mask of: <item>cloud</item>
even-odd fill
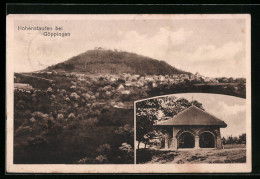
[[[219,107],[220,105],[222,109],[221,111],[227,115],[235,115],[239,113],[240,112],[245,112],[246,110],[246,105],[240,105],[236,104],[232,105],[227,105],[229,104],[222,102],[224,101],[219,101],[218,103]]]
[[[159,59],[159,60],[163,60],[167,55],[169,53],[169,49],[171,49],[175,46],[180,45],[185,43],[193,33],[193,31],[187,30],[181,28],[177,30],[173,30],[169,27],[161,27],[155,34],[151,35],[143,34],[133,30],[124,32],[120,31],[117,32],[117,36],[118,34],[120,41],[119,39],[117,43],[109,43],[105,42],[103,43],[99,43],[102,45],[107,44],[108,49],[109,48],[117,48],[123,50],[137,53]]]
[[[220,118],[222,120],[226,122],[227,126],[227,128],[222,128],[221,130],[222,136],[224,136],[226,137],[230,135],[236,136],[241,135],[241,134],[246,132],[246,107],[245,103],[243,104],[238,104],[232,103],[234,104],[228,104],[229,101],[227,100],[222,100],[215,103],[214,109],[215,107],[213,114],[214,114]],[[237,102],[240,100],[239,99],[235,101]],[[232,97],[228,97],[227,99],[229,98],[231,99]],[[233,97],[234,100],[236,97]]]
[[[137,53],[160,60],[164,60],[171,65],[184,70],[194,73],[199,72],[203,75],[213,77],[219,77],[223,76],[230,77],[241,77],[245,76],[245,47],[241,41],[228,41],[219,46],[215,45],[215,43],[208,44],[194,45],[192,38],[197,35],[192,31],[181,28],[173,30],[169,27],[160,27],[156,33],[150,36],[144,33],[143,34],[133,30],[126,32],[118,31],[117,35],[121,38],[116,44],[110,43],[107,44],[108,49],[112,44],[116,48]]]
[[[242,50],[242,43],[240,42],[228,42],[222,46],[218,48],[217,48],[213,45],[207,46],[203,46],[199,47],[195,53],[194,53],[196,56],[195,60],[201,61],[218,59],[222,60],[233,59],[236,55],[238,53]]]
[[[230,41],[218,47],[214,45],[203,45],[193,48],[193,50],[187,51],[184,47],[180,50],[173,51],[168,55],[168,59],[175,59],[173,60],[167,60],[168,63],[179,68],[183,68],[183,70],[189,71],[193,73],[199,72],[203,75],[213,77],[219,77],[223,76],[230,77],[241,77],[245,76],[246,71],[245,70],[245,49],[241,41],[236,42]]]
[[[55,38],[45,37],[39,34],[35,36],[32,34],[28,35],[23,31],[16,32],[16,52],[13,58],[18,61],[15,67],[15,71],[30,71],[43,69],[50,65],[64,61],[74,56],[98,46],[110,49],[117,49],[125,51],[132,52],[160,60],[164,60],[171,65],[177,68],[194,73],[198,72],[204,76],[215,77],[219,77],[223,76],[230,77],[245,77],[246,72],[245,65],[245,46],[241,41],[234,38],[227,40],[223,37],[220,43],[212,38],[211,34],[215,29],[209,29],[205,35],[193,28],[168,24],[160,25],[151,25],[148,30],[146,26],[140,26],[126,28],[116,25],[110,28],[104,25],[105,31],[99,24],[94,27],[82,25],[80,34],[78,28],[77,30],[70,28],[71,36],[65,38],[59,37]],[[30,49],[28,44],[31,43]]]
[[[196,50],[190,53],[185,52],[184,54],[181,50],[179,53],[179,57],[180,56],[184,59],[190,61],[195,61],[199,62],[216,60],[221,60],[225,61],[230,60],[234,60],[237,53],[238,53],[243,50],[243,47],[241,42],[235,42],[229,41],[231,42],[228,42],[219,47],[217,47],[214,45],[203,45],[199,46]],[[178,53],[179,52],[175,53],[178,54]]]

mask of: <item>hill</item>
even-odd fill
[[[106,50],[100,49],[102,50],[90,50],[83,53],[79,55],[73,57],[64,62],[48,67],[46,70],[66,71],[71,72],[97,73],[119,74],[124,73],[144,75],[160,75],[183,74],[190,74],[190,73],[175,68],[163,61],[161,61],[140,55],[134,53],[113,51],[111,50]]]

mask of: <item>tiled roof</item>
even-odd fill
[[[193,106],[192,106],[188,108],[179,113],[170,119],[166,121],[159,124],[155,124],[158,126],[177,126],[190,125],[195,126],[197,125],[212,126],[227,127],[227,124],[223,121],[210,114],[203,110],[197,107]]]

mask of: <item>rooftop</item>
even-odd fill
[[[159,124],[155,124],[158,126],[181,126],[188,125],[194,126],[199,125],[208,126],[212,126],[227,127],[227,124],[223,121],[214,116],[199,108],[195,106],[192,106],[188,108],[179,113],[170,119]]]

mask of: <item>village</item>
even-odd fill
[[[177,92],[176,89],[183,90],[183,88],[191,90],[198,88],[199,90],[205,85],[209,85],[215,89],[220,88],[224,88],[223,92],[228,91],[227,86],[231,89],[231,93],[236,94],[236,91],[241,92],[240,88],[236,87],[237,83],[245,87],[245,79],[224,78],[213,78],[205,77],[197,73],[195,75],[189,74],[157,75],[146,75],[148,76],[133,75],[125,73],[119,75],[111,74],[90,74],[60,71],[42,71],[38,72],[34,72],[25,74],[14,74],[14,90],[29,93],[40,91],[42,90],[47,92],[60,93],[66,93],[66,100],[69,100],[68,96],[75,96],[79,98],[81,97],[86,100],[90,100],[95,102],[109,105],[118,108],[124,108],[128,109],[133,108],[133,101],[143,99],[152,96],[172,93]]]
[[[76,73],[74,72],[70,73],[63,71],[58,72],[56,71],[42,71],[38,72],[34,72],[21,75],[27,77],[33,78],[41,80],[45,80],[51,83],[52,85],[53,81],[48,79],[52,76],[69,77],[73,77],[80,81],[86,81],[86,79],[90,79],[94,81],[101,80],[111,82],[121,81],[122,83],[117,90],[124,94],[130,94],[132,89],[135,87],[147,89],[149,84],[147,83],[151,84],[152,88],[156,88],[160,85],[172,85],[182,83],[186,81],[191,82],[195,84],[200,84],[221,85],[225,85],[228,83],[245,83],[245,79],[237,79],[224,77],[220,78],[212,78],[203,76],[198,73],[192,74],[185,74],[161,75],[146,75],[148,76],[133,75],[125,73],[119,75],[107,74],[94,74]],[[23,90],[29,93],[34,88],[29,84],[21,83],[17,82],[15,74],[14,78],[15,82],[13,87],[17,90]],[[38,77],[40,76],[45,78]]]

